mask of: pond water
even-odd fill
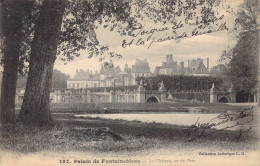
[[[212,124],[218,124],[211,127],[213,128],[218,129],[236,130],[239,130],[242,126],[244,127],[251,123],[252,118],[253,117],[249,116],[245,118],[232,121],[228,120],[226,119],[228,118],[220,118],[219,114],[215,114],[195,113],[197,114],[191,113],[134,113],[128,114],[91,114],[73,115],[77,117],[82,117],[99,118],[116,120],[117,119],[131,121],[138,121],[150,123],[163,123],[176,125],[185,126],[191,126],[195,124],[197,125],[195,126],[202,125],[205,123]],[[240,116],[237,114],[235,114],[231,116],[235,117],[233,118]],[[246,124],[244,125],[237,125],[237,121],[241,124]],[[227,120],[228,121],[223,122],[223,120]]]

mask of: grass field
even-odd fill
[[[257,148],[256,143],[259,137],[250,131],[243,131],[241,137],[239,131],[215,131],[210,129],[201,136],[197,137],[201,131],[197,131],[197,134],[192,133],[190,129],[186,127],[152,123],[129,122],[118,120],[113,121],[109,120],[97,120],[89,119],[86,124],[82,121],[74,121],[74,123],[62,122],[56,122],[55,127],[32,127],[16,125],[14,126],[7,126],[1,129],[1,134],[0,139],[1,145],[1,149],[25,153],[44,151],[85,151],[93,153],[108,152],[120,153],[121,152],[137,152],[139,153],[148,150],[164,148],[181,149],[202,149],[207,148],[225,150],[243,150],[241,149],[253,150]],[[58,125],[58,123],[62,124],[64,125]],[[195,139],[189,139],[194,137]]]
[[[176,103],[61,103],[63,104],[57,103],[52,103],[51,107],[51,111],[54,113],[60,112],[67,113],[105,113],[106,109],[109,113],[124,113],[129,112],[127,113],[136,112],[167,112],[185,111],[189,110],[184,108],[194,107],[201,107],[203,112],[207,113],[222,113],[228,111],[238,111],[245,108],[246,108],[250,107],[246,105],[245,106],[241,106],[231,105],[220,103],[202,103],[182,102],[178,102]]]
[[[24,126],[20,124],[1,126],[0,131],[0,149],[7,151],[12,151],[26,153],[45,151],[63,152],[68,151],[78,151],[87,152],[95,154],[103,153],[122,154],[137,154],[160,149],[183,150],[214,149],[225,150],[256,150],[258,145],[259,134],[253,130],[229,131],[224,130],[220,131],[212,129],[206,129],[204,132],[202,128],[195,130],[191,127],[154,123],[144,123],[137,121],[114,120],[94,118],[78,118],[69,116],[74,113],[104,113],[105,108],[111,112],[108,113],[145,111],[146,112],[166,112],[179,110],[170,107],[178,108],[189,107],[203,107],[204,112],[215,112],[236,111],[244,108],[247,106],[232,106],[224,104],[198,103],[177,103],[155,104],[133,104],[122,103],[118,104],[51,104],[54,122],[54,126],[36,127],[38,126]]]

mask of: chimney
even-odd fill
[[[209,58],[207,58],[207,70],[209,73]]]
[[[180,62],[181,68],[181,75],[184,75],[184,62],[182,62],[184,61]]]
[[[76,73],[78,73],[78,69],[77,68]]]
[[[190,60],[188,60],[188,67],[190,67]]]
[[[180,61],[181,67],[184,67],[184,62],[182,61],[181,63]]]
[[[128,73],[128,64],[126,63],[125,65],[124,72],[127,73]]]

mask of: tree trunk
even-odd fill
[[[22,5],[21,1],[16,1],[13,0],[9,1],[5,1],[1,2],[1,20],[0,24],[1,28],[1,38],[4,46],[3,51],[3,60],[2,58],[3,66],[3,73],[1,90],[0,113],[0,122],[4,124],[8,123],[12,123],[14,121],[15,113],[14,115],[15,103],[16,88],[17,80],[17,76],[19,61],[20,45],[22,41],[21,37],[22,33]]]
[[[29,70],[24,98],[20,114],[19,113],[18,121],[27,124],[40,124],[44,125],[52,123],[52,119],[50,113],[50,90],[52,78],[54,62],[55,62],[59,37],[66,2],[65,0],[44,0],[42,6],[40,10],[40,15],[36,25],[35,35],[32,44],[31,48],[31,52],[29,64]]]

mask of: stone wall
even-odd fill
[[[147,91],[143,86],[143,81],[142,84],[139,86],[137,90],[131,90],[133,91],[128,90],[120,91],[120,90],[107,92],[106,89],[102,92],[91,92],[90,90],[84,89],[52,89],[50,95],[50,99],[52,103],[145,103],[149,97],[153,97],[157,98],[159,103],[160,102],[165,103],[166,101],[166,91],[162,82],[161,86],[159,90],[149,91]],[[16,103],[22,103],[24,93],[18,92],[17,91],[16,98]]]

